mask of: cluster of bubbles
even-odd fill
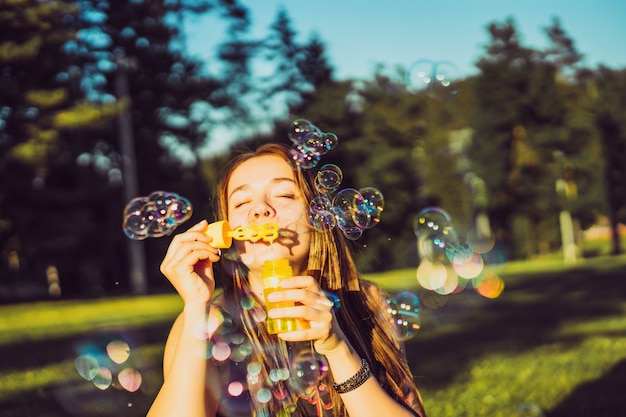
[[[130,392],[135,392],[142,386],[142,376],[139,370],[128,363],[131,354],[131,350],[127,342],[123,340],[116,339],[109,342],[103,352],[95,347],[90,347],[89,351],[78,356],[74,361],[76,370],[82,378],[93,383],[96,388],[103,390],[113,387]]]
[[[212,336],[207,342],[205,358],[213,361],[218,368],[222,369],[226,379],[220,389],[224,411],[233,416],[249,415],[250,402],[258,406],[257,412],[263,413],[263,407],[272,400],[280,403],[285,415],[289,415],[297,408],[290,394],[293,393],[307,401],[322,401],[319,394],[320,391],[328,390],[324,382],[329,370],[328,364],[324,358],[316,353],[308,343],[297,349],[295,344],[289,363],[268,370],[266,374],[262,372],[262,366],[254,356],[251,342],[228,314],[220,312],[212,316],[205,332],[198,337]],[[263,308],[256,308],[253,297],[243,297],[239,304],[245,310],[251,310],[254,320],[263,321],[265,317]],[[330,407],[331,403],[326,402],[326,406]],[[272,349],[269,345],[266,349]]]
[[[494,243],[493,239],[473,241],[460,239],[452,225],[451,216],[444,210],[437,207],[430,207],[423,210],[415,216],[413,224],[414,230],[417,237],[418,250],[422,258],[417,271],[417,280],[424,289],[431,290],[440,295],[446,295],[459,292],[469,286],[473,287],[477,293],[487,298],[495,298],[500,295],[504,287],[503,281],[496,275],[485,268],[485,263],[482,255],[492,249]]]
[[[457,95],[459,91],[457,85],[460,78],[460,73],[457,67],[450,62],[444,61],[418,60],[411,65],[407,71],[405,81],[408,90],[415,93],[425,92],[431,98],[439,100],[447,100],[452,98]]]
[[[123,222],[122,227],[127,237],[134,240],[141,240],[151,237],[160,237],[169,235],[181,224],[188,220],[192,214],[192,206],[188,199],[175,193],[163,191],[154,191],[150,195],[133,198],[126,205],[123,212]]]
[[[495,241],[492,235],[485,236],[481,233],[471,233],[467,240],[460,239],[453,227],[450,215],[443,209],[436,207],[428,207],[419,212],[413,219],[413,226],[417,239],[418,251],[421,257],[420,264],[417,269],[416,276],[422,290],[418,295],[404,290],[387,300],[387,316],[394,327],[400,340],[408,340],[419,331],[421,324],[421,306],[436,310],[446,304],[446,296],[460,292],[469,287],[485,298],[497,298],[504,289],[504,284],[500,277],[486,268],[483,256],[493,248]]]
[[[288,133],[289,139],[293,142],[293,146],[290,150],[290,154],[293,160],[303,169],[308,169],[316,167],[324,154],[336,147],[338,139],[334,133],[322,131],[308,120],[302,119],[297,119],[293,121],[290,131]]]
[[[378,189],[371,187],[365,187],[360,189],[346,188],[337,192],[343,180],[343,173],[340,167],[334,164],[325,164],[319,168],[315,178],[315,188],[321,194],[312,199],[309,204],[308,211],[310,220],[315,230],[322,232],[338,227],[347,239],[356,240],[360,238],[364,230],[372,228],[380,222],[381,214],[384,208],[384,196]],[[334,133],[323,132],[309,121],[302,119],[297,119],[293,123],[288,136],[295,144],[290,151],[294,161],[303,169],[309,169],[317,166],[322,155],[335,147],[339,141]]]

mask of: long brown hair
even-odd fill
[[[322,289],[336,295],[340,307],[335,310],[336,319],[347,338],[358,354],[369,362],[373,374],[384,389],[393,397],[421,416],[425,416],[421,400],[399,342],[394,338],[384,306],[385,297],[381,290],[373,284],[360,279],[348,242],[341,232],[335,228],[326,232],[311,232],[308,266],[309,274],[316,277]],[[253,309],[240,309],[239,318],[254,348],[256,357],[265,367],[264,373],[277,367],[289,368],[288,350],[284,341],[268,333],[264,325],[258,325],[258,316],[264,312]],[[263,145],[256,150],[239,154],[229,162],[217,189],[217,219],[227,219],[227,188],[232,172],[244,162],[252,158],[265,155],[279,156],[293,165],[288,146],[273,143]],[[234,262],[223,259],[224,268],[231,277],[223,282],[225,304],[237,305],[242,296],[254,297],[246,278],[246,268],[239,262]],[[314,186],[314,173],[310,170],[302,170],[294,164],[295,181],[307,202],[318,194]],[[330,392],[334,405],[334,416],[341,417],[348,415],[338,394],[332,388]],[[276,411],[270,406],[270,415],[276,415]],[[273,349],[265,349],[269,346],[277,346]]]

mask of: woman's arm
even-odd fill
[[[272,317],[297,317],[308,321],[311,326],[307,329],[294,331],[280,334],[281,338],[288,341],[314,340],[315,351],[326,357],[335,382],[340,384],[348,380],[358,373],[362,365],[362,359],[353,348],[337,322],[332,311],[332,305],[313,277],[307,276],[298,276],[282,280],[280,284],[284,291],[278,291],[271,294],[272,301],[296,301],[299,305],[292,307],[276,308],[267,312]],[[389,395],[381,386],[373,375],[369,375],[363,384],[347,392],[340,394],[349,416],[368,417],[392,416],[397,417],[415,417],[412,412]]]
[[[217,395],[219,391],[214,389],[219,379],[217,372],[212,363],[206,360],[206,344],[209,337],[209,321],[216,316],[216,308],[210,307],[215,287],[212,263],[219,261],[218,250],[210,245],[211,239],[204,232],[208,222],[202,221],[185,232],[174,236],[161,265],[161,271],[168,279],[183,299],[184,309],[175,322],[167,339],[164,356],[164,382],[148,414],[149,417],[171,417],[175,416],[196,417],[215,417],[218,401]]]
[[[414,414],[403,405],[399,403],[384,390],[372,374],[364,383],[358,387],[340,395],[349,415],[362,417],[375,416],[414,417]],[[334,319],[333,330],[330,337],[322,343],[316,342],[316,350],[326,357],[336,385],[347,381],[358,373],[362,365],[362,360],[352,347]]]
[[[215,416],[217,411],[219,387],[219,377],[217,371],[211,361],[205,359],[206,341],[202,331],[206,326],[207,315],[205,306],[201,305],[194,306],[186,305],[184,310],[177,318],[171,330],[166,343],[164,357],[164,382],[149,412],[147,417],[169,417],[173,416],[198,417]],[[210,310],[209,318],[215,312]]]

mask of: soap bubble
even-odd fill
[[[296,145],[301,145],[305,140],[307,134],[312,133],[319,132],[319,130],[314,124],[307,120],[303,119],[297,119],[293,121],[290,131],[289,130],[288,134],[289,139]]]
[[[293,121],[291,128],[288,133],[289,139],[293,142],[293,146],[289,151],[291,159],[295,162],[296,166],[302,169],[310,169],[317,166],[322,156],[335,147],[338,142],[337,136],[331,132],[323,132],[308,120],[302,119],[298,119]]]
[[[329,194],[335,192],[339,187],[343,179],[343,174],[341,169],[337,165],[331,164],[324,164],[319,170],[316,176],[315,181],[315,189],[322,194]]]
[[[160,191],[156,191],[145,197],[137,197],[130,200],[124,208],[123,229],[127,237],[134,240],[141,240],[151,237],[159,237],[169,235],[181,224],[188,220],[191,216],[193,211],[191,203],[186,198],[182,197],[175,193]]]
[[[337,217],[338,226],[343,230],[355,228],[364,228],[369,226],[371,221],[370,213],[363,197],[358,190],[351,188],[346,188],[337,193],[333,201],[333,209]]]
[[[414,218],[413,224],[414,232],[418,238],[423,235],[427,235],[433,232],[440,232],[451,226],[452,221],[450,215],[444,210],[438,207],[427,207],[419,212]]]
[[[317,387],[320,383],[322,379],[326,377],[329,368],[325,359],[321,356],[310,350],[305,349],[297,353],[294,357],[291,363],[291,371],[290,386],[297,392],[304,392],[311,387]]]
[[[458,91],[457,84],[461,77],[458,69],[453,63],[442,61],[418,60],[409,67],[406,76],[406,84],[409,91],[417,93],[424,92],[431,98],[441,100],[446,100],[458,95]]]
[[[360,194],[362,195],[370,218],[370,222],[367,228],[371,228],[380,222],[380,217],[382,212],[384,208],[384,198],[382,193],[378,189],[371,187],[364,187],[359,190]]]
[[[338,190],[343,179],[343,172],[336,164],[324,164],[315,176],[314,187],[321,196],[316,197],[311,201],[307,210],[312,228],[319,232],[327,232],[337,226],[348,240],[356,240],[360,238],[364,230],[372,227],[380,222],[380,215],[384,206],[384,199],[380,191],[372,187],[367,187],[357,190],[350,188],[339,191],[330,203],[329,196]],[[309,121],[304,119],[295,119],[288,133],[289,139],[294,143],[289,152],[290,159],[294,162],[295,168],[306,169],[317,167],[323,155],[338,145],[338,137],[333,132],[324,132]]]
[[[334,215],[332,207],[332,203],[327,196],[316,196],[310,202],[308,211],[311,223],[314,229],[321,232],[328,230],[330,230],[336,226],[336,218]]]
[[[387,310],[391,317],[392,322],[395,326],[399,340],[405,341],[411,338],[419,331],[421,324],[419,303],[420,304],[419,296],[407,291],[403,291],[388,300],[388,305]]]

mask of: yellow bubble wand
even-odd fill
[[[279,236],[279,228],[277,223],[269,222],[261,225],[255,224],[247,226],[237,226],[233,230],[227,220],[223,220],[209,224],[205,234],[209,236],[213,239],[211,245],[217,248],[230,248],[233,239],[242,241],[246,240],[254,242],[261,240],[271,243]]]

